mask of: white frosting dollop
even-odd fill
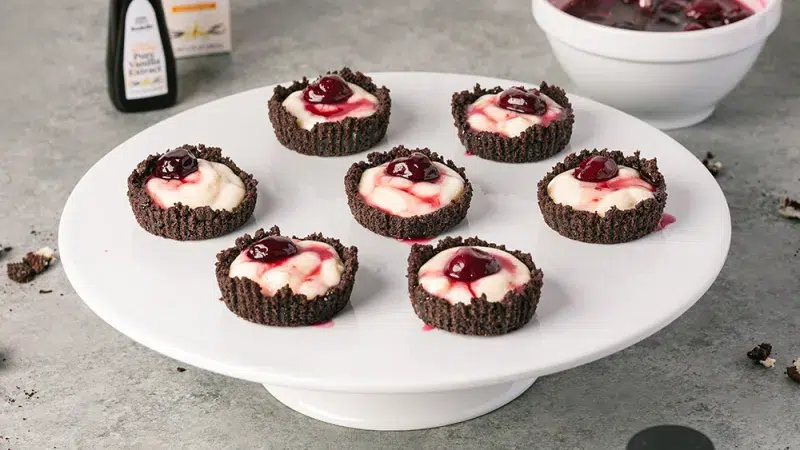
[[[312,299],[322,295],[339,283],[345,267],[334,247],[322,242],[314,241],[292,240],[299,250],[296,254],[288,258],[273,263],[257,261],[250,258],[245,250],[232,262],[229,273],[230,278],[241,277],[246,278],[258,283],[264,295],[271,296],[286,285],[296,294],[303,294]]]
[[[445,165],[437,162],[433,162],[440,175],[439,179],[433,182],[415,182],[404,178],[386,174],[385,170],[389,163],[368,169],[362,175],[359,185],[359,192],[368,204],[396,216],[403,217],[409,217],[429,214],[451,203],[460,196],[464,189],[465,182],[459,173]]]
[[[487,247],[473,247],[484,251],[494,256],[500,264],[501,271],[468,283],[449,278],[444,272],[451,259],[462,247],[455,247],[443,251],[437,254],[423,265],[419,271],[419,283],[428,293],[448,301],[454,304],[459,303],[469,304],[473,298],[477,298],[484,294],[488,302],[496,302],[501,301],[507,292],[519,288],[529,281],[531,277],[530,269],[522,262],[509,253],[501,250]]]
[[[541,92],[540,97],[547,103],[547,111],[542,116],[520,113],[501,108],[498,104],[500,94],[487,94],[480,97],[468,107],[468,122],[471,128],[477,131],[483,131],[497,133],[510,137],[516,137],[532,126],[538,124],[547,126],[562,115],[564,108],[553,100]]]
[[[619,173],[615,178],[602,182],[589,182],[579,180],[573,176],[574,169],[562,173],[553,178],[548,185],[547,190],[548,194],[555,203],[572,207],[578,210],[593,212],[603,217],[613,207],[622,210],[632,209],[640,202],[654,197],[653,186],[643,179],[636,169],[623,166],[619,166]]]
[[[341,104],[312,104],[303,100],[303,90],[294,92],[285,99],[282,104],[287,111],[297,118],[297,122],[300,127],[310,131],[318,123],[341,121],[348,117],[361,118],[373,115],[377,110],[378,101],[376,97],[357,85],[348,82],[347,84],[354,94]],[[317,114],[313,111],[321,112],[325,114]]]
[[[245,196],[245,186],[241,179],[226,165],[197,158],[198,170],[180,180],[167,180],[152,176],[145,184],[145,190],[160,207],[165,209],[179,203],[195,208],[208,206],[216,210],[226,210],[231,211],[239,205]]]

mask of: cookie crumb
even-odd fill
[[[702,161],[702,164],[708,169],[711,174],[715,177],[719,174],[723,167],[721,162],[714,159],[714,154],[710,152],[707,152],[705,157]]]
[[[44,247],[32,252],[27,253],[21,262],[7,264],[7,275],[13,281],[20,283],[26,283],[31,281],[39,274],[45,271],[55,259],[55,251],[49,247]]]
[[[800,359],[792,361],[792,366],[787,367],[786,373],[789,378],[798,383],[800,383]]]
[[[48,294],[53,292],[53,290],[48,290],[40,289],[39,292],[39,294]]]
[[[761,364],[768,368],[774,365],[775,360],[770,357],[772,350],[771,344],[767,343],[762,343],[755,347],[751,351],[747,352],[747,357],[752,360],[757,364]],[[767,362],[772,359],[772,362]]]
[[[181,367],[177,367],[176,371],[181,373],[186,371],[188,369]]]
[[[783,216],[792,219],[800,219],[800,201],[794,200],[787,197],[782,200],[782,201],[777,211]]]

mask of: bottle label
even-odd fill
[[[155,12],[151,3],[146,0],[133,0],[129,6],[124,20],[124,47],[123,68],[125,87],[125,98],[131,100],[153,97],[168,94],[168,85],[165,56]]]

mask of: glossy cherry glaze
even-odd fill
[[[573,172],[573,176],[580,181],[593,182],[601,182],[609,180],[617,176],[619,169],[615,161],[606,156],[598,155],[583,160],[577,168]]]
[[[157,160],[152,176],[167,180],[178,180],[182,179],[198,170],[198,165],[197,158],[190,152],[182,148],[178,148],[169,151],[163,155]]]
[[[270,263],[276,262],[290,257],[296,254],[298,250],[295,244],[289,238],[282,236],[269,236],[252,244],[247,250],[247,256],[252,260],[261,262]]]
[[[753,10],[736,0],[664,0],[658,1],[648,0],[573,0],[562,9],[569,14],[582,19],[603,25],[624,29],[661,32],[693,31],[722,26],[737,22],[753,15]]]
[[[541,98],[537,89],[526,90],[525,87],[512,87],[505,90],[499,95],[498,104],[499,107],[522,114],[539,115],[544,115],[547,111],[547,103]]]
[[[492,255],[482,250],[470,247],[464,247],[456,252],[455,254],[445,267],[444,274],[450,278],[463,282],[469,283],[485,277],[499,272],[502,268],[500,262]]]
[[[390,162],[384,171],[388,175],[404,178],[414,182],[433,182],[439,179],[440,175],[439,171],[427,156],[419,152],[413,152],[410,156],[398,158]]]
[[[337,75],[327,75],[306,87],[303,92],[303,99],[307,102],[321,104],[336,104],[344,102],[353,95],[353,91],[349,87],[344,79]]]

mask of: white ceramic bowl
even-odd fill
[[[703,121],[712,114],[718,102],[734,89],[752,67],[767,38],[776,28],[781,16],[782,0],[741,0],[757,12],[752,17],[733,24],[706,30],[686,32],[651,32],[627,30],[600,25],[571,16],[555,6],[568,2],[564,0],[532,0],[533,17],[546,34],[555,56],[580,93],[634,115],[661,129],[672,129],[690,126]]]

